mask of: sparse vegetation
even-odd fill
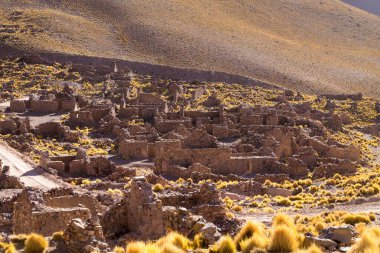
[[[162,185],[158,183],[159,184],[155,184],[152,189],[154,192],[159,192],[164,190],[165,189],[163,185],[162,187]]]
[[[25,246],[24,251],[26,253],[42,253],[46,252],[47,249],[49,244],[48,245],[48,241],[42,236],[37,234],[31,233],[27,238],[25,242]]]
[[[220,238],[218,242],[211,248],[210,247],[210,252],[213,253],[236,253],[237,251],[236,246],[233,240],[230,236],[225,236],[221,238]]]

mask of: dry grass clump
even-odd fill
[[[236,246],[233,239],[229,236],[222,236],[224,237],[220,238],[218,242],[211,248],[210,249],[210,253],[236,253],[237,251]]]
[[[171,244],[167,244],[165,245],[161,248],[159,252],[162,253],[184,253],[187,251],[184,251],[184,250],[177,247]]]
[[[275,227],[271,234],[269,247],[269,251],[272,252],[294,252],[299,246],[298,238],[298,234],[296,230],[292,229],[292,228],[282,224]]]
[[[295,252],[297,253],[323,253],[323,251],[318,247],[314,244],[312,245],[308,248],[306,249],[302,249]]]
[[[195,235],[193,241],[191,243],[192,248],[195,249],[199,249],[204,247],[205,245],[206,247],[204,237],[201,233]]]
[[[54,232],[52,235],[52,240],[57,242],[65,240],[64,239],[64,232],[62,231],[57,231],[59,232]]]
[[[239,243],[239,246],[242,252],[244,253],[248,253],[255,249],[265,249],[268,247],[270,242],[268,237],[267,236],[263,234],[264,235],[255,235],[249,238],[247,238],[243,240]]]
[[[11,235],[10,238],[11,242],[15,244],[24,245],[26,240],[27,240],[28,236],[29,235],[23,234],[19,234],[17,235]]]
[[[199,249],[205,246],[204,239],[202,234],[198,234],[195,236],[193,242],[186,237],[176,232],[170,232],[169,234],[161,238],[157,241],[155,243],[133,242],[128,243],[126,249],[125,253],[182,253],[194,249]]]
[[[241,229],[237,235],[235,236],[234,241],[238,249],[245,253],[250,251],[256,248],[259,249],[264,249],[268,246],[269,240],[266,234],[265,228],[265,224],[249,221],[241,228]]]
[[[280,213],[274,217],[272,224],[272,230],[270,234],[270,240],[268,248],[269,252],[293,252],[299,248],[303,243],[303,236],[298,233],[297,228],[292,219],[288,216],[284,214]]]
[[[292,203],[290,199],[285,197],[278,196],[274,198],[275,203],[281,206],[290,206]]]
[[[272,224],[274,227],[282,225],[289,226],[287,227],[291,228],[295,229],[294,221],[288,216],[282,213],[281,213],[277,215],[273,218]]]
[[[47,250],[48,246],[48,242],[43,236],[36,234],[33,233],[28,236],[26,241],[25,244],[24,252],[27,253],[43,253]]]
[[[265,234],[265,225],[261,223],[251,221],[247,221],[249,222],[246,222],[234,238],[234,242],[237,244],[244,240],[252,237],[253,236],[257,236]]]
[[[160,192],[164,190],[165,189],[164,186],[159,183],[157,184],[155,184],[152,189],[154,192]]]
[[[145,253],[145,246],[146,246],[144,242],[130,242],[129,244],[128,242],[126,249],[126,253]]]
[[[228,219],[232,219],[236,217],[235,216],[232,212],[228,212],[227,211],[226,216]]]
[[[15,253],[16,251],[15,246],[11,243],[7,244],[9,243],[0,242],[0,252],[5,253]]]
[[[160,248],[155,244],[151,243],[137,242],[130,242],[128,244],[125,252],[128,253],[157,253],[161,252],[162,248]],[[178,249],[177,246],[176,248]],[[164,246],[166,246],[165,244]]]
[[[346,214],[343,218],[344,223],[354,225],[359,223],[363,223],[367,224],[371,223],[371,220],[369,216],[368,215],[356,214]]]
[[[236,212],[241,212],[243,209],[243,207],[239,205],[234,205],[231,209]]]
[[[156,244],[159,248],[163,248],[164,246],[169,244],[172,245],[173,245],[178,248],[183,250],[187,250],[191,248],[191,242],[189,239],[182,235],[176,232],[170,232],[169,234],[162,238],[157,241]]]
[[[377,228],[369,228],[363,232],[359,241],[354,245],[350,251],[350,253],[375,253],[380,252],[380,236],[379,229]]]
[[[117,246],[113,249],[113,252],[118,253],[125,253],[125,252],[124,248]]]

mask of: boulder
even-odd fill
[[[292,191],[287,189],[280,188],[276,188],[273,187],[269,188],[264,188],[264,194],[268,194],[270,196],[277,196],[288,197],[292,195]]]
[[[330,239],[321,238],[317,237],[313,237],[311,234],[307,233],[306,235],[305,233],[305,241],[304,241],[306,245],[309,245],[314,244],[320,247],[327,248],[327,249],[332,248],[336,248],[338,245],[338,243]]]
[[[345,225],[341,226],[337,226],[329,227],[321,231],[320,238],[329,239],[335,241],[339,243],[350,244],[353,238],[354,237],[358,234],[355,228],[351,225]]]
[[[199,231],[204,237],[205,242],[207,245],[211,245],[215,243],[217,239],[221,237],[221,235],[217,230],[217,226],[210,222],[209,222],[205,224],[204,225]]]

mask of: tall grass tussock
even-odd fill
[[[24,252],[27,253],[43,253],[47,250],[49,245],[47,240],[42,236],[34,233],[31,233],[27,238],[25,244]]]

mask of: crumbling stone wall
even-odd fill
[[[54,101],[46,100],[32,100],[30,106],[30,111],[40,113],[54,113],[58,112],[59,105],[58,102]]]
[[[20,198],[14,203],[13,214],[13,231],[15,234],[30,233],[35,232],[46,236],[50,236],[54,232],[60,231],[64,230],[72,219],[76,218],[89,219],[91,214],[89,209],[80,207],[64,209],[64,208],[57,209],[45,207],[41,203],[42,199],[37,192],[32,193],[25,190]]]
[[[118,150],[119,155],[125,159],[147,159],[149,156],[148,145],[147,141],[126,140],[124,140],[120,142]]]
[[[23,113],[26,111],[26,107],[25,102],[24,100],[12,100],[10,103],[10,109],[12,112]]]
[[[107,243],[105,243],[105,239],[103,233],[102,228],[96,219],[72,219],[64,232],[64,241],[68,251],[71,253],[96,252],[109,252],[110,250]]]
[[[158,238],[165,233],[164,227],[162,203],[153,193],[150,184],[146,182],[145,178],[136,178],[131,182],[130,192],[127,197],[119,203],[112,207],[105,214],[101,222],[107,237],[117,234],[124,233],[134,233],[138,238],[145,239],[151,239]]]

